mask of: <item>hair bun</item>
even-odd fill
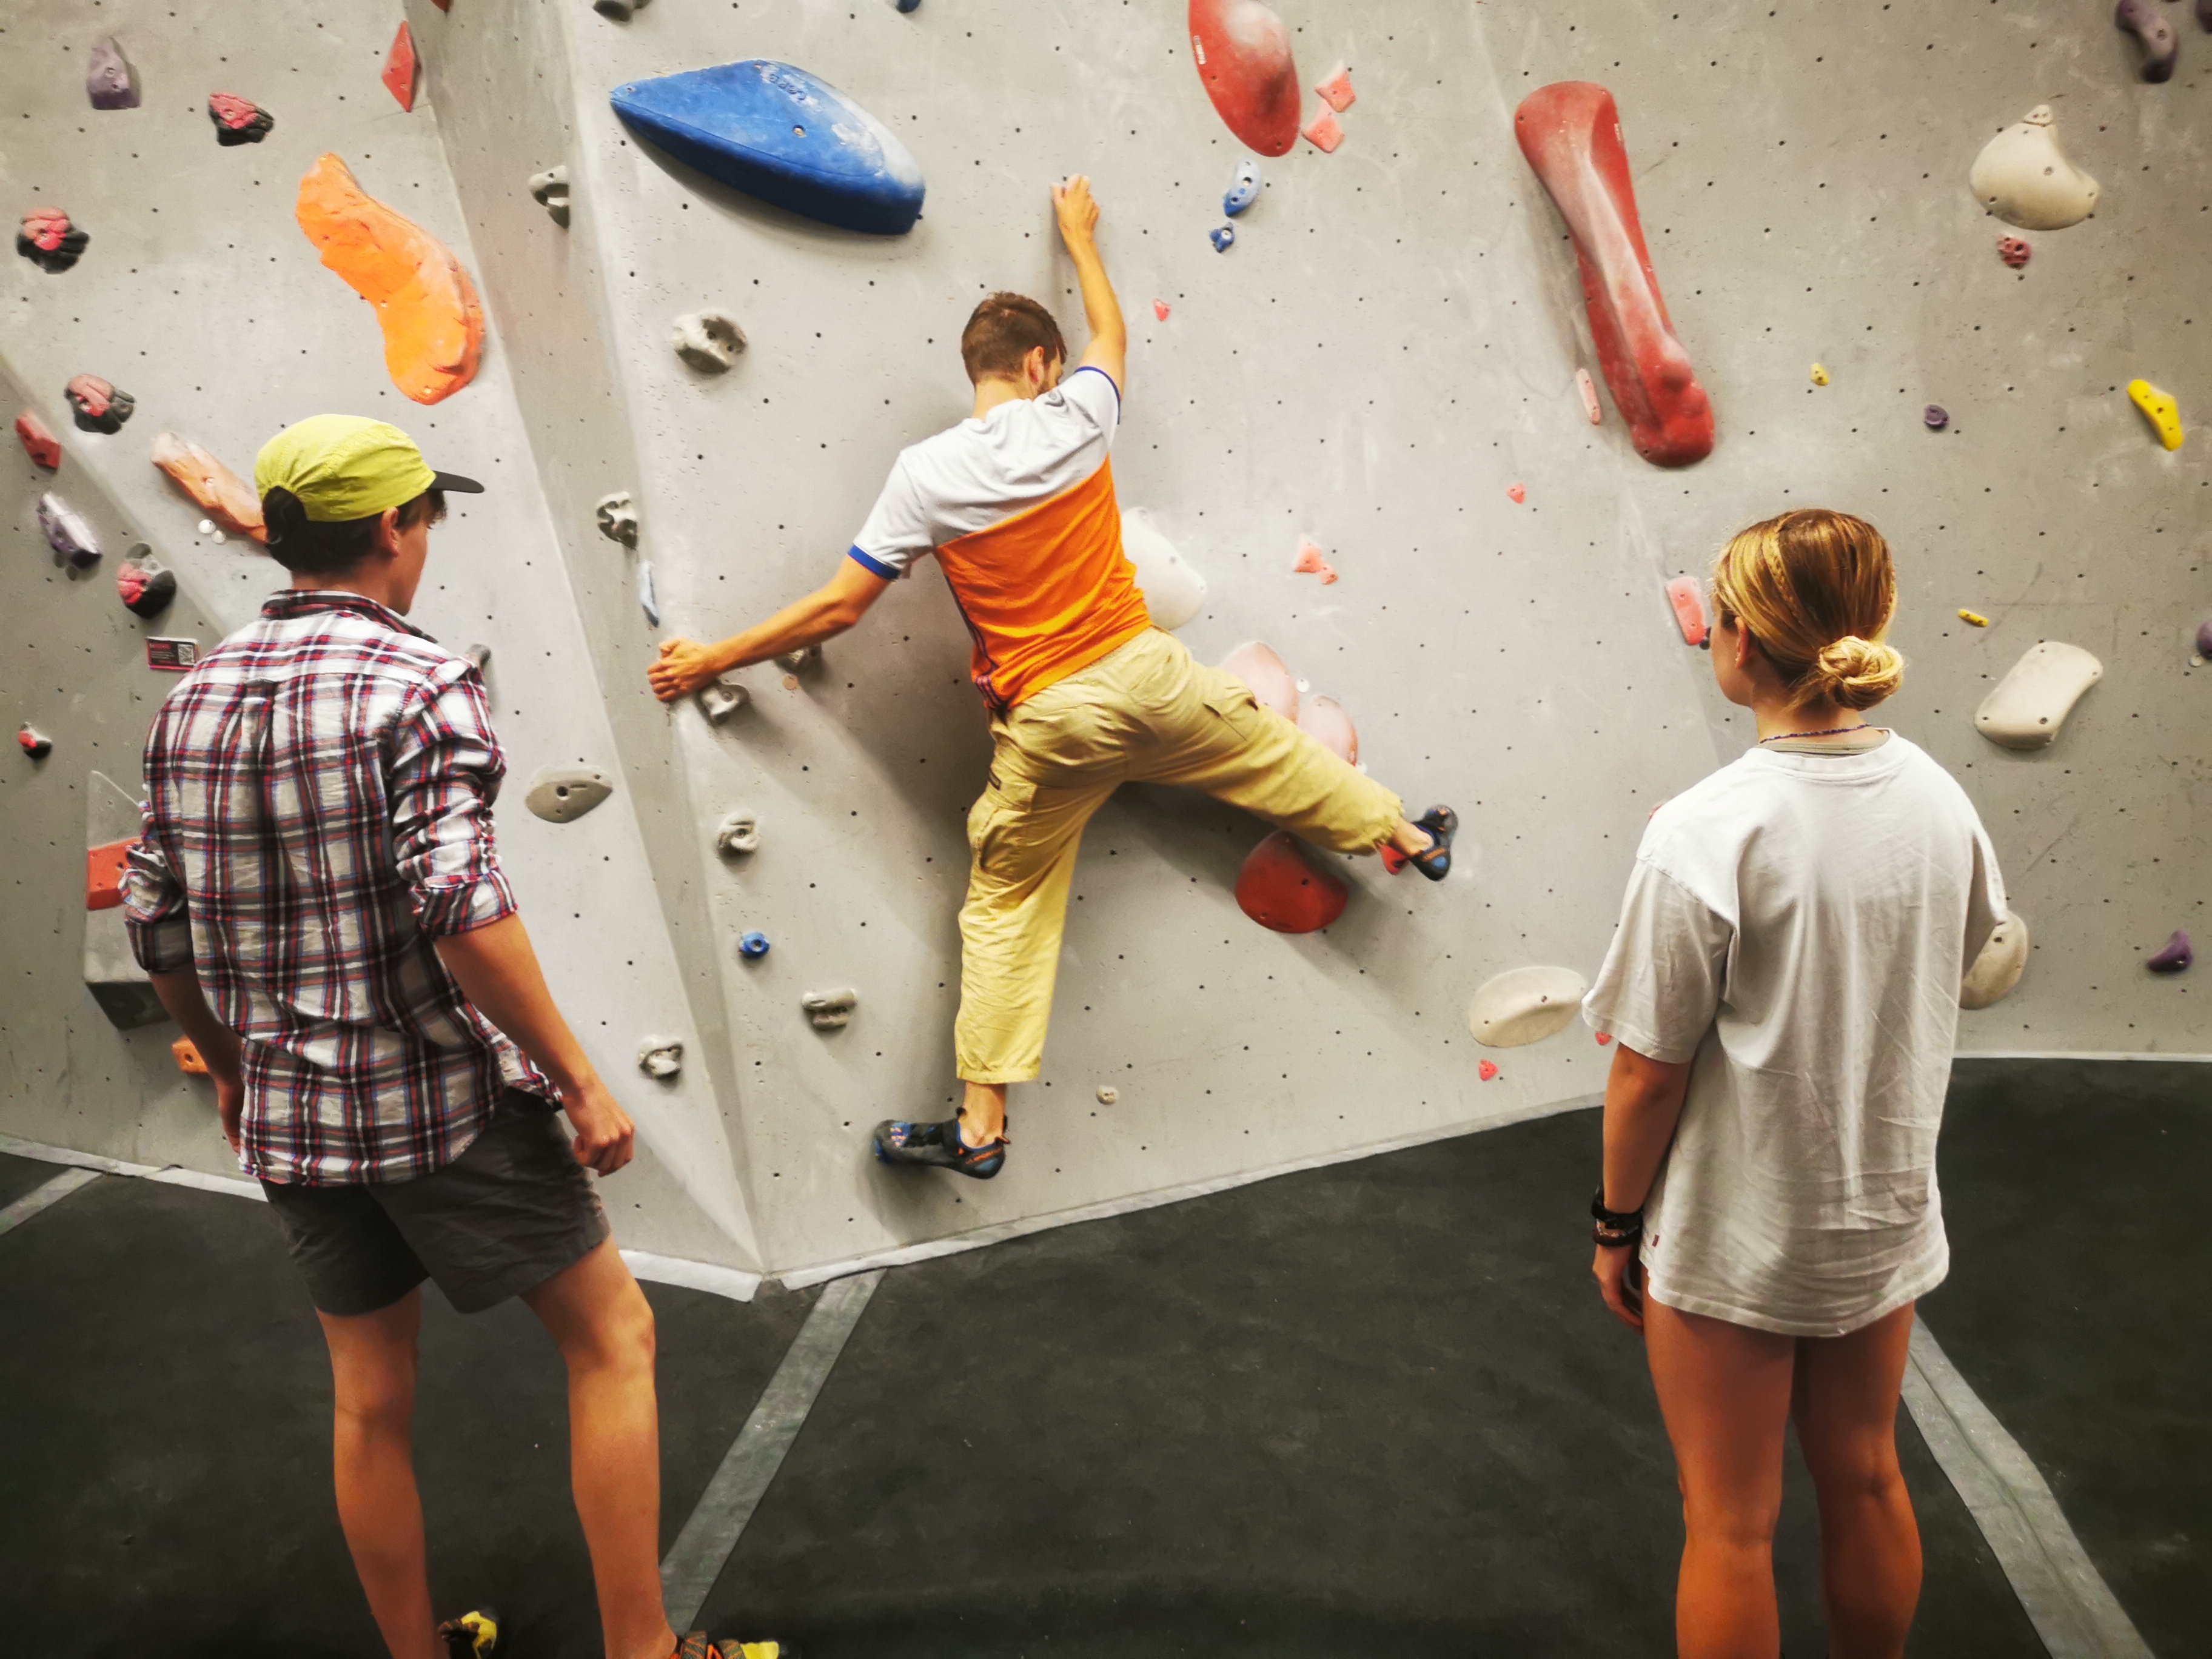
[[[1892,696],[1901,684],[1905,664],[1900,653],[1885,643],[1848,635],[1822,648],[1818,657],[1815,678],[1820,692],[1838,706],[1856,710],[1869,708]]]

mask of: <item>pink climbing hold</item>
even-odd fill
[[[2028,263],[2032,254],[2032,245],[2024,239],[2010,236],[2002,236],[1998,239],[1997,248],[2000,258],[2008,266],[2015,269],[2022,268]]]
[[[1298,132],[1300,96],[1290,33],[1283,20],[1261,0],[1188,0],[1188,23],[1195,64],[1210,99],[1227,126],[1244,145],[1265,156],[1281,156],[1293,149]]]
[[[1170,307],[1164,300],[1155,299],[1152,303],[1152,308],[1157,319],[1163,322],[1168,319],[1170,314]]]
[[[1610,1033],[1598,1031],[1595,1035],[1595,1042],[1600,1047],[1609,1045],[1613,1039]]]
[[[1684,639],[1691,646],[1705,645],[1708,637],[1708,628],[1704,607],[1701,585],[1695,577],[1681,576],[1672,580],[1667,585],[1666,592]]]
[[[1541,88],[1522,101],[1516,113],[1516,135],[1525,156],[1558,207],[1572,239],[1600,366],[1639,454],[1656,465],[1690,465],[1711,452],[1716,430],[1711,404],[1672,327],[1642,231],[1617,107],[1609,91],[1590,82],[1562,82]]]
[[[381,76],[383,83],[404,111],[411,112],[415,102],[417,70],[417,58],[409,24],[403,20],[392,44]]]
[[[1323,110],[1303,129],[1303,137],[1325,154],[1332,154],[1340,146],[1345,136],[1343,128],[1334,110]]]
[[[1251,690],[1256,702],[1295,723],[1298,720],[1300,696],[1296,679],[1280,657],[1267,644],[1255,641],[1239,647],[1220,665],[1222,671],[1237,679]]]
[[[60,274],[74,266],[88,244],[88,234],[75,227],[67,214],[59,209],[37,207],[22,216],[15,241],[16,252],[49,274]]]
[[[1357,94],[1352,86],[1349,67],[1340,63],[1314,88],[1317,94],[1335,112],[1340,113],[1346,110],[1356,101]]]
[[[1577,386],[1589,423],[1595,425],[1601,424],[1602,411],[1594,380],[1587,368],[1578,368],[1576,374]]]
[[[33,759],[42,759],[52,750],[52,740],[27,725],[19,729],[17,740],[21,750]]]
[[[1526,495],[1525,487],[1518,482],[1508,487],[1506,493],[1510,500],[1517,505],[1524,502]]]
[[[1274,932],[1307,934],[1330,925],[1341,915],[1348,898],[1348,888],[1337,876],[1315,864],[1301,842],[1287,830],[1271,833],[1246,857],[1235,887],[1237,903],[1249,917]]]
[[[1332,585],[1339,580],[1338,574],[1327,561],[1321,549],[1309,538],[1302,537],[1294,568],[1294,573],[1317,574],[1322,586]]]
[[[1495,1079],[1499,1074],[1499,1069],[1495,1063],[1487,1060],[1483,1060],[1479,1064],[1479,1074],[1481,1080],[1486,1082]]]
[[[2172,936],[2166,945],[2147,959],[2146,965],[2151,971],[2165,974],[2178,974],[2188,969],[2193,962],[2193,950],[2189,935],[2185,931],[2177,930]]]
[[[35,464],[48,471],[57,470],[61,464],[62,451],[59,441],[31,411],[26,410],[15,418],[15,431],[25,451]]]
[[[1297,719],[1298,727],[1349,764],[1358,765],[1358,741],[1356,727],[1343,705],[1328,696],[1322,695],[1303,700]]]

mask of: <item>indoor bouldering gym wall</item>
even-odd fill
[[[1057,1365],[1091,1376],[1099,1422],[1157,1333],[1186,1359],[1217,1343],[1250,1392],[1194,1381],[1149,1480],[1264,1407],[1324,1435],[1364,1389],[1410,1419],[1464,1410],[1426,1358],[1356,1386],[1333,1372],[1321,1404],[1276,1373],[1286,1326],[1228,1328],[1207,1310],[1309,1306],[1300,1362],[1376,1364],[1395,1330],[1468,1306],[1484,1344],[1552,1340],[1516,1252],[1559,1254],[1538,1233],[1455,1243],[1455,1194],[1534,1205],[1510,1162],[1562,1179],[1559,1257],[1573,1317],[1585,1310],[1577,1230],[1610,1052],[1571,1012],[1603,958],[1646,816],[1751,743],[1750,718],[1715,689],[1698,584],[1743,524],[1801,505],[1873,521],[1896,550],[1908,669],[1883,718],[1964,785],[1995,842],[2014,912],[1964,989],[1959,1290],[2002,1302],[2014,1182],[2069,1168],[2147,1194],[2203,1146],[2212,1034],[2182,936],[2212,928],[2212,12],[2170,3],[2121,27],[2104,0],[1275,0],[1298,76],[1245,97],[1248,0],[0,0],[0,176],[21,235],[0,282],[11,556],[0,567],[0,686],[21,751],[1,769],[0,1147],[9,1200],[42,1190],[52,1163],[156,1177],[159,1224],[260,1286],[267,1223],[130,956],[108,853],[133,836],[154,711],[203,653],[286,581],[267,556],[249,478],[277,430],[325,410],[387,418],[484,482],[442,526],[413,620],[455,648],[476,649],[507,755],[499,845],[558,1001],[639,1129],[638,1164],[602,1188],[663,1320],[665,1542],[723,1492],[722,1458],[810,1310],[870,1307],[822,1396],[846,1437],[697,1586],[817,1624],[830,1653],[1058,1652],[1121,1632],[1169,1651],[1658,1651],[1663,1601],[1613,1626],[1603,1550],[1529,1565],[1507,1518],[1448,1559],[1410,1536],[1476,1480],[1415,1499],[1333,1453],[1327,1478],[1383,1507],[1407,1504],[1400,1577],[1373,1581],[1334,1560],[1316,1530],[1285,1557],[1331,1604],[1371,1607],[1404,1589],[1404,1623],[1277,1604],[1264,1620],[1195,1568],[1140,1614],[1149,1560],[1102,1546],[1097,1579],[1024,1602],[1034,1616],[921,1638],[826,1561],[922,1547],[935,1523],[917,1496],[963,1469],[957,1455],[902,1466],[912,1488],[854,1534],[834,1494],[870,1489],[870,1424],[918,1390],[963,1398],[982,1349],[927,1357],[930,1295],[1005,1292],[1009,1398],[1052,1401]],[[1267,827],[1193,793],[1124,788],[1085,836],[1070,904],[1045,1069],[1016,1089],[1017,1155],[989,1183],[888,1169],[869,1153],[884,1117],[946,1115],[970,805],[991,739],[968,672],[969,632],[931,561],[815,659],[761,665],[668,708],[646,672],[663,640],[718,639],[826,580],[903,447],[968,409],[959,337],[976,300],[996,289],[1044,298],[1084,337],[1076,279],[1053,228],[1048,187],[1085,172],[1103,209],[1100,243],[1130,323],[1125,422],[1113,458],[1152,614],[1401,793],[1460,814],[1455,869],[1439,888],[1369,860],[1288,854],[1345,894],[1325,927],[1262,925],[1253,861]],[[1964,1374],[2118,1597],[2055,1637],[1919,1408],[1936,1653],[2203,1651],[2176,1587],[2211,1569],[2201,1516],[2097,1470],[2116,1442],[2068,1440],[2112,1397],[2094,1377],[2021,1381],[2034,1356],[1994,1316],[1954,1316],[1972,1350],[1927,1360],[1923,1389]],[[668,76],[767,59],[749,95],[823,110],[842,152],[874,158],[868,177],[731,179]],[[0,1241],[0,1307],[67,1317],[15,1276],[96,1259],[117,1265],[103,1181]],[[1594,1410],[1650,1413],[1640,1373],[1607,1331],[1498,1396],[1532,1434],[1569,1428],[1542,1401],[1612,1365]],[[1048,1559],[1070,1492],[969,1492],[948,1514],[1014,1534],[1006,1573]],[[2102,1231],[2046,1264],[2081,1308],[2154,1310],[2100,1279]],[[2204,1413],[2159,1396],[2163,1456],[2211,1493]],[[1272,1464],[1209,1465],[1201,1498],[1304,1501]],[[1370,1450],[1407,1480],[1478,1455],[1462,1437]],[[429,298],[362,305],[394,271],[339,245],[368,225]],[[1109,1258],[1129,1277],[1191,1282],[1174,1307],[1114,1306]],[[1664,1439],[1620,1431],[1672,1528]],[[394,308],[438,304],[458,346],[414,351]],[[1206,1551],[1146,1501],[1093,1518]],[[240,1364],[282,1346],[257,1318],[210,1333]],[[2148,1354],[2142,1331],[2069,1328],[2081,1352]],[[297,1504],[326,1510],[315,1410]],[[118,1313],[191,1340],[142,1285]],[[570,1527],[556,1468],[516,1487]],[[227,1515],[255,1498],[234,1469],[203,1473]],[[1519,1468],[1533,1491],[1583,1480],[1580,1464]],[[1436,1305],[1393,1275],[1468,1276]],[[181,1574],[143,1582],[216,1620]],[[2067,1164],[2021,1158],[2015,1134],[2066,1146]],[[97,1423],[155,1408],[143,1377]],[[1528,1531],[1608,1523],[1565,1504]]]

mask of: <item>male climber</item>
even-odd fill
[[[989,1179],[1006,1161],[1006,1087],[1039,1075],[1072,875],[1085,823],[1124,781],[1192,785],[1337,852],[1382,852],[1393,871],[1409,861],[1433,881],[1448,874],[1456,815],[1439,806],[1409,823],[1399,799],[1268,708],[1231,674],[1197,664],[1176,638],[1153,627],[1123,547],[1109,454],[1120,421],[1127,330],[1094,238],[1099,210],[1079,174],[1052,191],[1059,228],[1079,280],[1091,343],[1064,382],[1065,343],[1051,313],[1033,299],[1000,292],[981,301],[965,327],[960,348],[975,395],[970,418],[902,452],[850,553],[827,585],[757,626],[713,646],[671,639],[648,674],[657,696],[672,702],[726,672],[844,633],[915,560],[934,552],[974,639],[970,672],[988,708],[994,748],[987,787],[968,817],[972,875],[960,919],[964,953],[955,1056],[966,1092],[957,1115],[944,1122],[884,1121],[874,1133],[878,1157]]]

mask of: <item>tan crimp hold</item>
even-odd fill
[[[173,480],[227,533],[245,535],[265,543],[266,532],[258,501],[252,489],[206,449],[169,431],[157,434],[151,448],[150,460]]]
[[[384,337],[386,368],[396,386],[417,404],[435,404],[469,383],[477,368],[483,337],[483,321],[478,297],[465,269],[440,240],[362,191],[343,161],[325,153],[301,182],[296,220],[330,268],[375,307]]]

